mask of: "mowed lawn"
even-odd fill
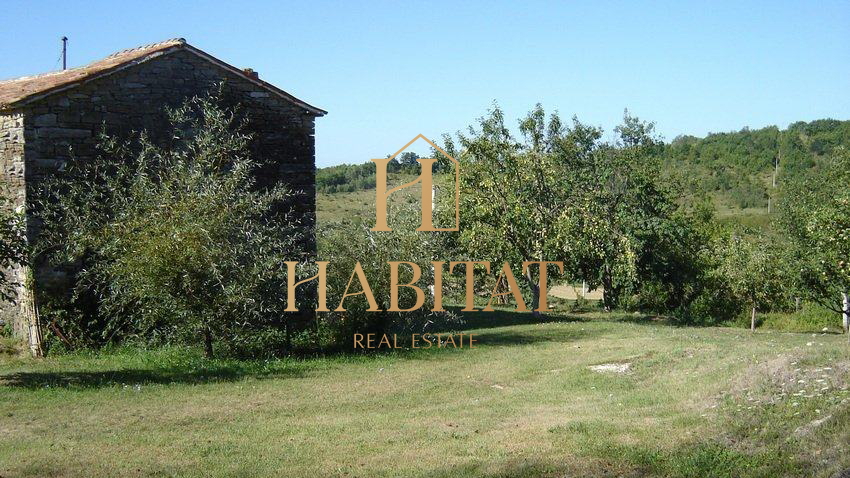
[[[727,328],[679,328],[634,316],[549,316],[546,323],[531,323],[527,317],[503,313],[475,320],[477,349],[412,351],[366,356],[261,362],[205,361],[193,350],[126,351],[97,356],[64,356],[37,361],[6,359],[0,363],[0,476],[445,476],[829,476],[850,467],[850,392],[850,346],[845,335],[795,334]]]

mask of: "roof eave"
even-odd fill
[[[176,45],[169,48],[153,52],[143,57],[132,60],[101,71],[96,74],[86,77],[80,80],[59,85],[24,97],[14,102],[0,106],[0,111],[22,108],[32,103],[51,95],[72,89],[98,79],[103,78],[153,59],[165,54],[169,54],[181,48],[184,45]]]
[[[295,97],[271,84],[248,75],[242,70],[216,58],[209,54],[188,44],[183,43],[162,50],[156,51],[144,56],[102,71],[78,81],[64,84],[30,95],[8,104],[0,105],[0,113],[21,108],[54,94],[66,91],[135,66],[161,56],[173,53],[179,50],[185,50],[198,56],[238,76],[242,79],[269,91],[285,100],[302,108],[315,117],[320,117],[326,115],[326,111],[311,105]]]
[[[241,69],[227,63],[189,44],[182,45],[188,51],[227,70],[245,80],[250,82],[279,96],[286,100],[303,108],[317,117],[326,115],[327,111],[311,105],[293,96],[270,83],[248,75]]]

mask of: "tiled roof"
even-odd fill
[[[191,52],[245,79],[254,83],[318,116],[323,116],[327,112],[312,106],[249,73],[225,63],[190,45],[182,37],[117,52],[103,59],[81,67],[43,74],[0,81],[0,110],[10,109],[27,104],[50,94],[69,89],[109,74],[146,61],[161,55],[168,54],[181,49]]]

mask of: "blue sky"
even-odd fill
[[[77,67],[121,49],[181,36],[192,44],[238,67],[253,67],[265,79],[330,113],[317,121],[317,165],[364,162],[393,152],[420,132],[431,138],[466,127],[498,100],[512,122],[540,101],[549,110],[609,129],[617,124],[625,107],[642,118],[655,121],[659,132],[668,140],[682,133],[695,135],[822,118],[850,119],[850,2],[743,2],[358,2],[133,2],[16,2],[3,4],[4,29],[0,29],[0,79],[57,69],[61,35],[70,37],[69,64]]]

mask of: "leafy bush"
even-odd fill
[[[798,312],[771,312],[762,314],[756,318],[759,327],[787,332],[793,332],[802,333],[806,332],[817,333],[824,331],[835,332],[841,331],[840,316],[833,311],[811,302],[806,301]],[[731,323],[737,326],[744,327],[750,327],[750,314],[743,313],[738,315]]]
[[[303,260],[309,251],[309,228],[293,208],[296,196],[281,185],[259,190],[254,177],[256,162],[248,155],[250,138],[234,110],[220,108],[215,97],[195,98],[169,113],[172,142],[166,146],[153,144],[144,133],[129,142],[103,136],[100,143],[102,153],[97,159],[72,162],[67,172],[48,185],[40,205],[44,229],[41,244],[51,267],[80,266],[75,276],[74,292],[69,301],[58,301],[47,315],[79,346],[140,339],[164,342],[202,342],[207,356],[213,355],[213,341],[221,341],[229,352],[258,348],[251,345],[261,339],[264,349],[281,346],[283,335],[272,328],[283,325],[286,290],[286,260]],[[98,318],[76,311],[73,306],[88,297],[95,296]]]
[[[335,349],[351,348],[354,333],[394,334],[426,333],[436,330],[445,330],[463,324],[458,317],[448,312],[431,312],[432,300],[427,287],[434,282],[430,260],[442,260],[439,233],[415,232],[419,218],[418,210],[406,205],[395,208],[391,216],[397,218],[392,231],[372,231],[363,223],[345,222],[324,225],[319,232],[319,255],[321,260],[329,261],[328,280],[328,308],[332,311],[319,314],[321,325],[320,335],[326,348]],[[424,307],[408,312],[389,312],[390,271],[388,261],[405,261],[417,264],[421,272],[421,278],[414,284],[420,287],[424,295]],[[345,311],[335,311],[348,287],[352,272],[357,263],[361,265],[380,312],[368,311],[369,304],[363,295],[347,297],[344,303]],[[400,309],[413,307],[417,300],[416,290],[401,286],[398,290],[398,304]],[[408,284],[412,279],[412,268],[402,264],[399,268],[399,284]],[[357,278],[353,278],[349,293],[361,290]]]

